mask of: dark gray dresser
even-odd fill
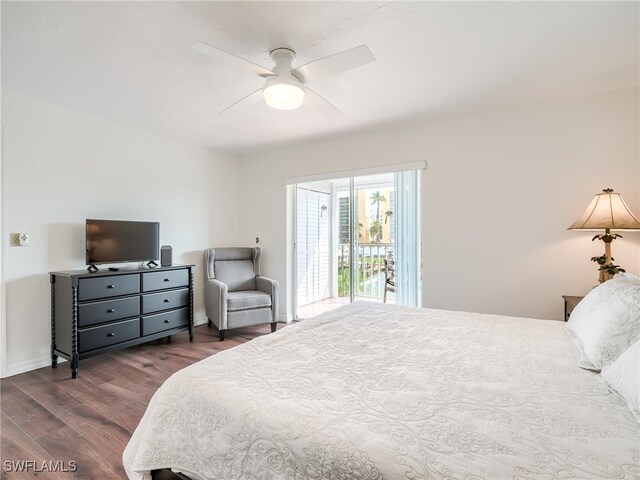
[[[104,353],[172,335],[185,330],[189,331],[189,339],[193,340],[193,265],[150,268],[146,267],[132,268],[123,268],[117,271],[101,271],[89,274],[86,270],[55,272],[50,272],[51,292],[51,347],[52,367],[56,369],[58,356],[70,361],[72,379],[77,377],[79,360]]]

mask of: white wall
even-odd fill
[[[427,159],[429,166],[423,178],[424,306],[559,319],[562,312],[561,294],[583,294],[595,283],[597,274],[589,257],[603,253],[602,244],[590,242],[591,233],[567,232],[566,227],[585,209],[593,194],[607,186],[622,192],[631,209],[640,215],[640,123],[638,117],[638,88],[558,102],[535,107],[431,122],[413,122],[375,132],[281,149],[237,159],[141,130],[89,116],[2,90],[3,158],[3,276],[6,287],[5,322],[2,326],[2,377],[49,364],[49,270],[84,268],[83,224],[86,217],[149,220],[161,222],[161,243],[173,245],[175,262],[196,263],[196,321],[204,321],[201,250],[209,246],[252,245],[258,235],[263,252],[263,273],[281,280],[282,302],[285,306],[287,229],[285,178]],[[636,273],[640,272],[640,233],[627,233],[613,247],[617,263]],[[30,232],[30,247],[9,247],[9,232]]]
[[[412,122],[400,127],[250,155],[242,159],[241,242],[249,243],[259,235],[263,249],[263,274],[273,276],[283,284],[281,305],[285,306],[287,250],[285,178],[427,159],[429,166],[423,177],[423,306],[552,319],[562,318],[562,294],[584,294],[596,283],[597,271],[589,257],[604,253],[603,243],[591,243],[592,233],[565,230],[584,210],[594,194],[609,186],[622,193],[630,208],[640,215],[640,127],[638,115],[639,91],[635,88],[519,109],[430,122]],[[614,257],[619,264],[636,273],[640,271],[640,233],[627,233],[613,244]]]
[[[84,222],[86,218],[159,221],[160,225],[161,243],[173,245],[174,263],[192,263],[197,265],[195,277],[195,318],[197,323],[205,321],[202,287],[203,279],[202,251],[211,245],[236,245],[238,238],[238,167],[236,159],[145,131],[89,116],[3,90],[2,103],[2,122],[4,129],[4,234],[2,245],[5,254],[4,277],[6,284],[6,335],[1,345],[7,358],[1,373],[6,376],[49,364],[50,328],[49,271],[84,268]],[[29,247],[9,247],[10,232],[29,232],[31,239]]]

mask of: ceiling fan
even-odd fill
[[[281,110],[293,110],[303,105],[331,118],[344,115],[339,109],[307,86],[307,83],[312,83],[374,61],[375,58],[367,46],[363,45],[313,61],[294,69],[293,65],[296,57],[295,51],[290,48],[282,47],[272,50],[270,54],[275,66],[270,70],[233,54],[205,43],[197,43],[189,47],[194,50],[217,60],[235,64],[247,71],[266,79],[263,87],[247,95],[223,110],[219,114],[223,113],[238,105],[256,102],[263,98],[270,107]]]

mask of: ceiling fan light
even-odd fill
[[[304,98],[304,90],[298,86],[288,83],[271,83],[264,88],[263,92],[265,101],[269,107],[281,110],[292,110],[301,106]]]

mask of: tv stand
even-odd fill
[[[99,271],[98,267],[94,264],[90,264],[87,268],[87,270],[91,273],[95,273]]]
[[[150,268],[154,268],[158,266],[158,264],[154,261],[153,260],[148,262],[147,261],[147,266]]]

